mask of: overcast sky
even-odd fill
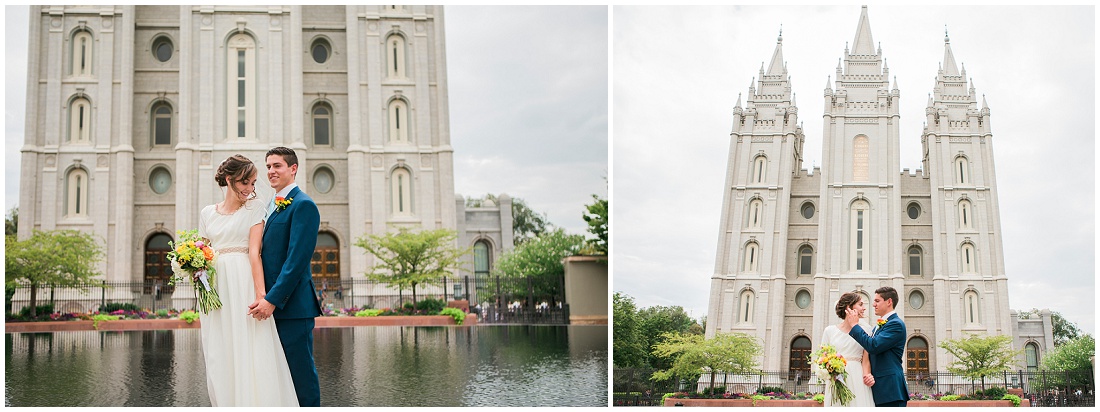
[[[614,289],[635,297],[638,306],[680,305],[696,318],[706,315],[715,259],[733,106],[771,56],[782,24],[783,48],[806,137],[804,167],[821,166],[823,91],[847,44],[853,42],[861,6],[835,7],[614,7],[613,269]],[[901,168],[921,168],[920,139],[926,102],[944,55],[944,27],[949,30],[952,52],[989,104],[1010,308],[1014,309],[1047,308],[1060,312],[1088,333],[1095,333],[1095,36],[1093,7],[868,7],[873,40],[880,48],[901,93]]]
[[[486,7],[458,6],[444,8],[449,89],[451,143],[455,151],[455,192],[465,196],[506,193],[524,199],[534,211],[546,214],[550,222],[577,234],[586,234],[587,226],[581,217],[592,194],[609,195],[604,177],[608,174],[608,7]],[[23,141],[27,46],[28,6],[5,6],[5,55],[5,210],[18,206],[20,149]]]

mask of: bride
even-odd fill
[[[218,168],[215,179],[220,187],[228,187],[223,202],[207,206],[200,212],[199,233],[219,253],[215,263],[216,288],[223,304],[222,308],[201,316],[201,339],[206,368],[209,397],[213,406],[299,406],[288,365],[273,321],[258,321],[247,315],[249,303],[265,295],[260,251],[266,207],[255,198],[255,184],[258,172],[252,161],[240,154],[225,160]]]
[[[862,361],[868,358],[867,352],[849,335],[838,328],[839,323],[835,325],[830,325],[824,330],[822,344],[829,344],[834,346],[838,354],[843,356],[847,361],[846,371],[848,375],[844,382],[854,395],[854,399],[846,406],[865,407],[875,407],[871,389],[873,385],[873,378],[870,378],[871,386],[864,383],[864,376],[869,376],[871,372],[870,363]],[[860,317],[864,317],[865,307],[860,295],[856,293],[850,292],[842,295],[834,309],[842,324],[846,314],[846,309],[852,309],[858,313]],[[835,383],[829,381],[827,385],[824,406],[842,406],[832,404],[831,392]],[[865,334],[866,330],[863,324],[856,324]]]

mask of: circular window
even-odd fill
[[[805,309],[809,307],[811,302],[811,296],[809,292],[803,289],[798,292],[795,299],[798,307],[802,309]]]
[[[323,167],[315,171],[314,180],[314,185],[320,193],[328,193],[332,189],[334,182],[334,175],[330,169]]]
[[[813,203],[807,202],[802,205],[801,212],[802,216],[806,219],[811,219],[815,213],[815,209]]]
[[[920,216],[921,210],[920,205],[914,202],[909,204],[907,210],[908,217],[911,219],[916,219]]]
[[[329,59],[331,53],[331,49],[327,41],[321,39],[317,39],[311,47],[311,53],[313,58],[315,62],[323,64]]]
[[[174,49],[171,41],[165,37],[159,37],[154,43],[152,50],[155,58],[161,62],[166,62],[171,59]]]
[[[172,177],[166,168],[158,167],[151,172],[149,181],[151,189],[158,194],[165,194],[169,189],[172,182]]]
[[[910,305],[914,310],[919,309],[923,306],[924,302],[924,298],[923,294],[919,291],[913,291],[909,297],[909,301]]]

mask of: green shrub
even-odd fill
[[[168,310],[166,309],[160,309],[156,311],[156,316],[159,318],[167,318],[168,316]]]
[[[455,321],[457,325],[462,325],[463,322],[466,315],[462,310],[455,308],[443,308],[438,314],[443,315],[451,316]]]
[[[1014,407],[1019,407],[1021,402],[1021,398],[1019,396],[1011,394],[1007,394],[1003,395],[1002,400],[1008,400],[1012,402]]]
[[[425,311],[431,313],[435,313],[441,311],[447,305],[444,301],[440,299],[424,298],[426,299],[419,300],[416,304],[416,309]]]
[[[755,392],[758,394],[765,394],[770,392],[775,393],[786,393],[783,388],[777,387],[761,387]]]
[[[1007,390],[1003,387],[991,387],[986,389],[984,393],[985,396],[990,399],[1000,399],[1007,394]]]
[[[138,312],[142,309],[136,305],[132,303],[126,302],[111,302],[100,306],[97,312],[104,313],[108,313],[113,312],[119,310],[123,310],[127,311]]]
[[[705,396],[721,395],[726,393],[726,386],[714,386],[716,387],[706,388],[700,393]]]
[[[411,302],[405,302],[402,307],[406,309],[414,309],[413,303]]]
[[[354,315],[357,317],[371,317],[378,316],[382,311],[378,309],[364,309],[359,311]]]
[[[818,403],[821,404],[823,404],[824,400],[824,394],[816,394],[813,396],[813,400]]]
[[[674,393],[665,393],[662,397],[660,405],[664,405],[666,400],[669,398],[674,396],[676,394]]]
[[[42,305],[36,305],[36,317],[42,317],[44,316],[48,317],[48,315],[54,312],[54,308],[53,304],[46,304]],[[19,317],[25,319],[30,319],[30,306],[26,306],[21,309],[19,313]]]
[[[178,315],[180,319],[185,321],[189,324],[193,323],[193,321],[199,319],[200,315],[196,312],[191,310],[186,311],[182,312]]]
[[[120,316],[103,314],[97,314],[93,316],[93,329],[98,330],[98,326],[101,321],[109,321],[118,320],[121,318]]]
[[[959,399],[961,397],[958,395],[945,395],[940,398],[941,401],[955,401]]]

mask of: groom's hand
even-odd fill
[[[270,317],[275,308],[276,307],[265,299],[261,298],[249,305],[249,310],[248,315],[258,320],[264,320]]]
[[[865,385],[869,387],[873,386],[875,382],[874,378],[872,374],[865,374],[863,377],[863,381]]]

